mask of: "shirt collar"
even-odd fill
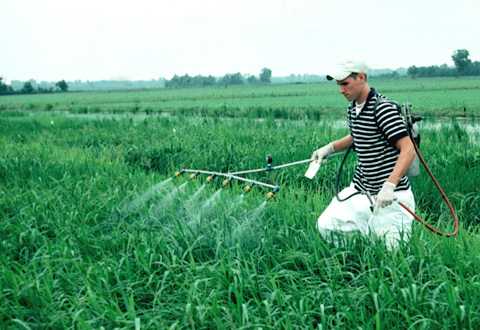
[[[372,100],[376,95],[377,94],[374,88],[371,88],[368,96],[367,97],[366,104],[364,105],[368,106]]]
[[[367,97],[364,107],[369,105],[372,100],[372,98],[375,102],[377,93],[376,90],[374,88],[370,88],[370,91],[368,96]],[[356,104],[356,100],[350,104],[350,108],[353,109],[355,109]]]

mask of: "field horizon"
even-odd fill
[[[189,88],[111,91],[78,92],[0,96],[0,111],[56,111],[74,113],[143,113],[147,114],[166,113],[174,115],[182,115],[186,114],[215,117],[219,116],[232,117],[263,118],[271,117],[287,119],[318,119],[324,117],[342,117],[348,102],[341,96],[335,83],[328,82],[305,84],[287,84],[248,86],[224,86]],[[480,77],[463,77],[461,78],[430,78],[383,80],[374,80],[370,82],[371,87],[375,87],[377,91],[400,103],[411,103],[416,114],[429,117],[452,117],[479,118],[480,108],[477,101],[477,95],[480,88]]]

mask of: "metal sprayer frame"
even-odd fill
[[[272,159],[271,155],[267,155],[267,167],[263,168],[226,173],[213,171],[190,169],[183,169],[175,173],[174,177],[178,177],[185,173],[191,173],[190,178],[191,180],[196,179],[197,174],[206,174],[210,176],[206,178],[208,182],[212,182],[215,175],[227,178],[222,183],[226,186],[228,186],[231,180],[237,180],[251,184],[243,189],[246,191],[244,193],[250,192],[251,188],[255,185],[261,186],[272,189],[274,189],[266,195],[271,199],[273,199],[275,194],[280,190],[280,186],[270,184],[255,180],[253,180],[240,176],[241,175],[267,171],[271,171],[279,169],[311,162],[316,160],[312,158],[276,166],[271,166]],[[333,153],[327,156],[329,158],[345,154],[347,152],[336,152],[338,153]]]

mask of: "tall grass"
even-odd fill
[[[457,210],[461,225],[460,235],[449,239],[432,234],[420,225],[415,225],[412,240],[395,251],[388,251],[381,242],[372,243],[360,237],[341,248],[330,247],[315,230],[316,219],[334,195],[333,186],[339,159],[324,165],[314,181],[303,177],[306,165],[250,175],[254,179],[282,186],[275,200],[263,204],[267,190],[255,186],[252,192],[242,197],[242,184],[238,182],[223,188],[218,179],[207,185],[202,175],[190,182],[186,175],[170,180],[176,170],[186,168],[230,171],[265,167],[264,154],[273,154],[274,165],[309,158],[313,150],[347,132],[328,121],[289,121],[177,117],[107,118],[71,118],[66,115],[37,116],[0,118],[0,238],[0,322],[4,328],[303,328],[478,328],[480,324],[480,298],[478,227],[479,220],[478,186],[479,146],[467,137],[462,124],[439,122],[440,127],[435,133],[425,130],[421,150]],[[432,184],[423,174],[413,182],[419,214],[446,232],[451,228],[451,220]],[[352,155],[346,163],[346,183],[356,162]]]

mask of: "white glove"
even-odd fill
[[[319,164],[325,164],[327,161],[326,157],[330,154],[334,152],[334,148],[332,143],[330,143],[317,150],[313,153],[311,158],[316,160],[314,161],[318,163]]]
[[[385,207],[393,203],[394,197],[394,191],[396,187],[396,185],[392,183],[388,182],[385,182],[382,187],[377,196],[376,197],[376,202],[374,207],[373,214],[377,214],[379,208]]]

